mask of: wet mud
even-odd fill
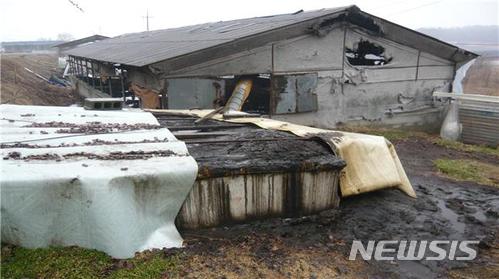
[[[238,225],[199,230],[186,230],[182,232],[187,247],[174,253],[181,255],[185,261],[180,275],[193,278],[214,277],[251,277],[357,278],[499,278],[499,189],[470,182],[459,182],[440,176],[434,167],[432,160],[439,158],[469,158],[490,163],[499,163],[496,156],[448,149],[434,144],[430,140],[413,138],[394,143],[411,182],[418,196],[416,200],[393,188],[342,199],[339,209],[325,211],[315,215],[288,219],[278,218]],[[364,244],[369,240],[477,240],[477,258],[471,261],[458,261],[446,259],[442,261],[415,260],[407,261],[364,261],[359,257],[354,261],[348,261],[352,240],[361,240]]]

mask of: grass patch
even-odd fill
[[[118,269],[107,278],[111,278],[159,278],[164,278],[163,274],[168,273],[167,278],[171,278],[178,273],[179,263],[179,256],[164,257],[159,251],[158,253],[147,251],[140,254],[134,258],[127,261],[127,265],[131,265],[131,268],[124,268]]]
[[[429,135],[423,132],[412,131],[406,130],[397,129],[377,128],[358,126],[360,127],[342,127],[337,130],[348,132],[368,134],[373,135],[382,136],[391,141],[398,140],[402,140],[407,139],[413,137],[429,137]]]
[[[461,151],[470,153],[475,152],[492,155],[498,156],[499,158],[499,149],[480,145],[474,145],[466,144],[459,142],[452,141],[439,138],[436,138],[432,141],[436,144],[446,148],[453,149]]]
[[[483,163],[477,161],[471,160],[462,160],[442,159],[438,159],[434,161],[434,163],[438,170],[443,174],[453,179],[461,181],[470,181],[482,184],[495,186],[499,186],[499,166]]]
[[[2,254],[0,270],[2,278],[162,278],[165,273],[168,273],[169,277],[178,273],[179,263],[179,256],[175,255],[171,256],[166,256],[161,250],[151,251],[147,251],[137,254],[134,258],[126,260],[118,260],[114,259],[102,252],[76,247],[55,247],[34,249],[30,249],[8,245],[2,245]]]
[[[55,247],[40,249],[30,249],[19,247],[6,246],[2,248],[2,257],[1,270],[2,278],[100,278],[100,271],[111,265],[111,258],[102,252],[77,247],[55,248]]]
[[[482,145],[478,145],[466,144],[459,142],[447,140],[441,138],[437,135],[429,134],[424,132],[412,131],[397,129],[378,128],[366,127],[343,127],[339,129],[342,131],[382,136],[386,138],[391,141],[402,140],[410,138],[417,138],[429,140],[433,143],[443,147],[469,153],[480,153],[490,155],[499,156],[499,148],[494,148]]]

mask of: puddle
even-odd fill
[[[462,222],[458,221],[459,216],[445,205],[445,200],[439,199],[437,201],[436,199],[437,206],[440,208],[442,217],[446,218],[449,222],[449,225],[452,229],[451,233],[449,234],[449,238],[452,239],[456,239],[456,240],[460,239],[464,236],[465,228],[466,225]]]

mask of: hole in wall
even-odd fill
[[[234,90],[239,80],[246,79],[253,79],[252,88],[247,98],[242,107],[243,112],[263,114],[268,114],[270,110],[270,100],[271,82],[271,78],[269,74],[258,74],[256,75],[227,76],[219,77],[225,79],[225,90],[223,104],[225,104],[233,93]]]
[[[375,43],[369,42],[371,41],[361,39],[359,42],[355,43],[354,48],[346,48],[346,52],[345,54],[348,60],[351,65],[370,66],[378,66],[385,65],[391,62],[392,58],[386,56],[384,47]]]

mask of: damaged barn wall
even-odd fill
[[[335,48],[329,52],[334,58],[326,57],[322,59],[331,62],[329,70],[318,70],[318,81],[316,91],[319,106],[317,112],[280,115],[271,116],[274,118],[306,125],[327,128],[334,128],[341,124],[380,124],[394,126],[423,126],[427,129],[433,129],[438,126],[443,116],[443,107],[433,102],[432,92],[436,90],[449,92],[454,73],[454,63],[420,51],[368,33],[356,26],[349,26],[344,33],[339,27],[315,43],[321,46],[314,45],[296,47],[292,44],[286,44],[288,49],[321,49],[325,46],[331,46]],[[345,38],[345,49],[352,49],[362,40],[366,40],[384,48],[384,56],[389,59],[384,65],[360,66],[351,65],[348,60],[343,54],[343,38]],[[293,61],[299,70],[310,71],[314,69],[304,68],[303,60],[297,61],[295,53],[286,49],[284,56],[278,53],[283,48],[276,48],[275,57],[281,57],[285,61]],[[341,70],[336,70],[338,61]],[[305,42],[315,42],[313,39]],[[435,127],[427,126],[432,123]],[[337,45],[330,45],[333,41]],[[321,60],[321,56],[316,59]]]
[[[302,74],[317,74],[316,89],[309,95],[316,99],[317,107],[309,112],[290,113],[275,109],[281,107],[278,101],[290,99],[278,94],[287,90],[274,90],[273,114],[271,118],[324,128],[333,128],[343,124],[380,124],[396,126],[425,126],[429,123],[438,126],[441,121],[443,105],[434,103],[431,94],[434,90],[449,91],[456,67],[453,62],[405,45],[384,38],[382,34],[375,34],[356,25],[345,24],[336,27],[321,35],[309,34],[274,42],[267,45],[178,70],[169,74],[169,77],[182,77],[234,75],[264,73],[272,73],[274,77]],[[359,49],[359,42],[366,41],[384,51],[369,56],[379,60],[377,65],[356,65],[351,64],[344,52]]]
[[[343,108],[343,99],[337,97],[341,95],[342,90],[340,81],[342,76],[343,52],[343,42],[345,30],[344,26],[332,30],[323,37],[319,37],[312,34],[279,42],[275,43],[274,52],[274,64],[276,74],[283,75],[288,75],[294,73],[317,73],[317,84],[314,92],[316,96],[318,106],[316,111],[302,113],[273,115],[272,118],[279,119],[305,125],[311,125],[319,127],[335,127],[336,119],[341,119],[342,113],[338,108]],[[274,97],[279,100],[279,96]]]
[[[144,88],[160,91],[162,90],[164,85],[163,82],[154,75],[153,75],[145,68],[134,68],[136,67],[127,69],[127,77],[128,81],[138,85]]]
[[[277,73],[298,72],[310,72],[322,70],[342,70],[343,28],[333,29],[333,30],[323,37],[310,34],[268,44],[264,46],[243,51],[236,54],[230,55],[212,60],[192,66],[169,72],[167,78],[180,77],[207,76],[239,75],[244,74]]]
[[[225,82],[219,79],[197,78],[173,78],[167,80],[166,85],[169,98],[168,107],[170,109],[189,109],[193,108],[206,109],[210,109],[217,108],[217,99],[222,97],[222,92],[225,92]],[[186,92],[189,92],[189,97],[185,98]]]
[[[325,37],[319,37],[315,35],[307,35],[275,43],[274,48],[274,73],[299,72],[305,72],[329,70],[341,70],[343,58],[343,28],[337,28],[330,31]]]
[[[397,81],[354,85],[346,83],[343,89],[343,94],[347,97],[344,104],[345,116],[342,122],[353,124],[366,124],[363,122],[371,122],[374,124],[381,122],[398,126],[403,123],[407,126],[423,126],[426,124],[435,123],[439,126],[441,114],[441,110],[433,106],[433,101],[432,94],[434,90],[448,90],[449,81],[441,80],[415,80],[410,81]],[[431,118],[422,118],[419,116],[428,114]]]
[[[448,91],[450,82],[453,78],[454,66],[452,62],[439,59],[432,60],[433,56],[429,54],[424,54],[424,60],[421,59],[422,54],[419,50],[390,41],[377,36],[372,36],[357,28],[351,28],[347,31],[345,44],[346,48],[353,48],[355,43],[361,40],[367,40],[384,48],[384,56],[391,60],[382,66],[353,66],[345,59],[345,78],[350,81],[343,86],[343,95],[347,97],[344,108],[346,117],[343,122],[368,121],[398,123],[391,118],[405,118],[399,123],[405,123],[409,125],[424,125],[429,119],[421,119],[421,115],[425,115],[425,111],[434,116],[429,123],[440,123],[440,113],[433,106],[432,92],[436,90]]]

